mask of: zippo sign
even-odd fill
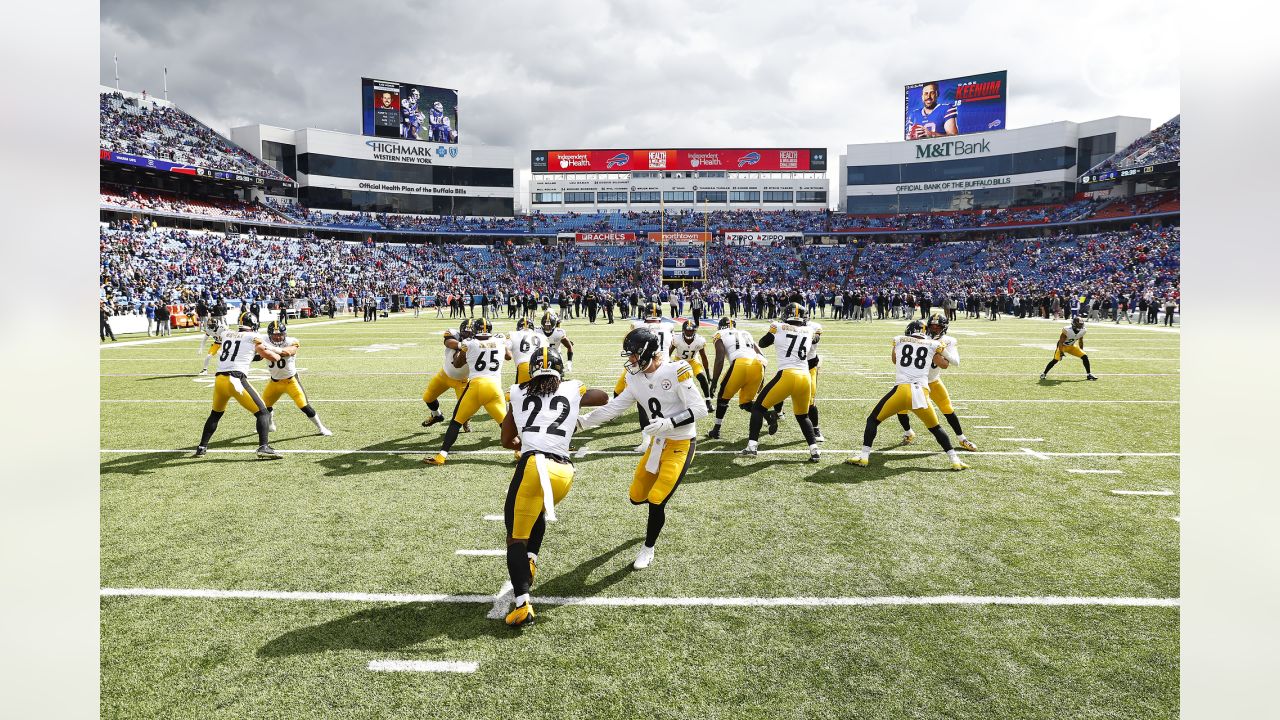
[[[792,171],[826,171],[826,149],[782,149],[746,148],[742,149],[640,149],[618,150],[534,150],[531,154],[531,171],[537,173],[550,173],[713,170],[763,172]]]

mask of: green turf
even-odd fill
[[[634,414],[575,439],[589,450],[544,544],[534,597],[852,597],[963,595],[1177,598],[1178,594],[1178,496],[1113,496],[1111,489],[1178,491],[1179,335],[1100,323],[1091,326],[1088,349],[1100,382],[1085,382],[1078,359],[1066,357],[1045,383],[1038,380],[1059,326],[1008,319],[954,323],[964,362],[943,375],[969,436],[981,449],[955,474],[917,419],[917,444],[902,449],[897,422],[883,424],[870,469],[840,464],[859,445],[866,414],[891,384],[887,343],[904,322],[825,323],[818,394],[826,443],[821,464],[809,464],[797,426],[786,415],[778,436],[762,438],[761,448],[800,451],[740,459],[748,416],[731,407],[720,441],[701,441],[691,470],[673,498],[654,566],[640,573],[628,570],[644,532],[644,512],[625,496],[636,463]],[[102,710],[111,717],[734,717],[1167,718],[1178,713],[1178,610],[1167,607],[918,606],[725,608],[544,606],[538,623],[518,633],[485,616],[489,605],[110,597],[102,601]],[[506,578],[503,558],[457,556],[454,550],[502,548],[503,525],[482,518],[500,512],[513,467],[509,455],[467,452],[498,449],[496,424],[479,418],[444,468],[425,468],[418,459],[437,447],[443,426],[422,429],[421,392],[442,360],[437,331],[457,323],[423,317],[292,327],[303,343],[298,361],[311,400],[336,435],[322,438],[285,397],[277,407],[277,449],[330,451],[263,463],[242,452],[188,457],[204,422],[210,392],[194,339],[102,349],[102,585],[115,588],[178,588],[493,595]],[[577,345],[574,376],[610,391],[621,369],[617,351],[626,326],[565,322]],[[364,666],[378,659],[470,660],[481,663],[476,674],[371,673]],[[251,416],[232,405],[210,447],[247,452],[256,445]],[[1123,475],[1067,473],[1069,469],[1119,469]]]

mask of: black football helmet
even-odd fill
[[[547,334],[549,334],[553,332],[555,328],[559,326],[560,322],[558,315],[552,311],[548,311],[543,314],[540,322],[542,330]]]
[[[905,329],[905,335],[912,336],[925,337],[925,324],[920,320],[912,320]]]
[[[661,303],[651,302],[645,305],[644,319],[662,318]]]
[[[691,319],[686,319],[682,325],[682,335],[685,336],[686,340],[691,340],[698,330],[698,325]]]
[[[519,331],[527,330],[531,328],[531,322],[526,318],[520,318],[516,324],[516,330]]]
[[[491,334],[493,327],[491,322],[486,318],[480,317],[482,318],[476,318],[472,323],[472,333],[476,336],[487,336]]]
[[[458,338],[462,340],[469,339],[472,335],[471,323],[464,319],[460,324],[458,331]]]
[[[929,336],[935,338],[940,338],[945,335],[949,327],[949,320],[944,314],[938,313],[932,313],[927,321],[926,330]]]
[[[243,311],[238,318],[238,325],[240,329],[247,329],[255,332],[259,326],[258,320],[254,315],[247,311]]]
[[[628,359],[624,366],[628,373],[633,375],[643,371],[651,362],[661,349],[658,335],[645,328],[635,328],[628,333],[624,340],[621,356]],[[634,362],[630,359],[632,355],[637,356]]]
[[[270,322],[267,328],[267,334],[271,342],[278,345],[284,342],[286,338],[287,329],[285,325],[277,320]]]
[[[729,317],[725,316],[720,319],[718,323],[718,329],[723,329],[734,328],[736,325],[735,321]]]
[[[793,302],[788,305],[784,314],[784,321],[789,324],[796,325],[803,325],[807,324],[807,311],[803,305]]]
[[[1072,316],[1071,325],[1072,329],[1078,332],[1080,330],[1084,328],[1085,323],[1082,317],[1078,316]]]
[[[563,378],[564,372],[564,364],[558,352],[554,348],[544,347],[531,355],[529,363],[529,373],[531,378],[552,375],[558,378]]]

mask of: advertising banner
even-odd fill
[[[647,238],[651,241],[661,243],[671,243],[686,244],[705,243],[711,240],[712,234],[708,232],[649,232]]]
[[[724,232],[725,243],[738,245],[749,244],[767,244],[803,238],[803,233],[799,232]]]
[[[531,170],[535,173],[619,172],[642,171],[707,171],[711,170],[765,172],[776,171],[826,171],[826,149],[789,149],[741,148],[737,149],[626,149],[604,150],[534,150],[531,154]]]
[[[613,232],[600,232],[596,233],[578,233],[574,236],[575,242],[592,243],[625,242],[632,242],[636,240],[636,234],[628,232],[627,233]]]

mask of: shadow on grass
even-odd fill
[[[1075,378],[1055,378],[1051,377],[1037,381],[1040,386],[1057,386],[1066,383],[1081,383],[1088,382],[1085,377]]]
[[[476,603],[405,603],[399,605],[363,610],[323,624],[292,630],[272,640],[257,650],[257,657],[273,658],[340,650],[393,651],[435,640],[464,640],[487,636],[503,639],[519,636],[500,621],[486,618],[486,606]],[[593,572],[622,552],[639,544],[642,537],[625,541],[542,585],[535,584],[535,603],[537,596],[582,596],[597,593],[611,586],[632,572],[630,565],[623,565],[613,572],[592,582],[586,580]],[[540,613],[538,622],[545,622],[545,616]]]
[[[118,456],[114,459],[100,464],[100,474],[103,476],[115,474],[132,475],[150,475],[162,471],[192,465],[201,465],[212,464],[217,465],[261,462],[256,456],[250,453],[240,454],[211,454],[201,458],[192,457],[193,447],[189,453],[146,453]]]
[[[825,484],[858,484],[888,479],[899,475],[929,473],[944,473],[959,474],[947,467],[937,466],[922,466],[921,461],[938,463],[936,456],[914,457],[904,458],[898,457],[888,460],[873,455],[869,466],[865,467],[846,465],[842,459],[838,464],[821,466],[818,470],[805,478],[806,482]]]

